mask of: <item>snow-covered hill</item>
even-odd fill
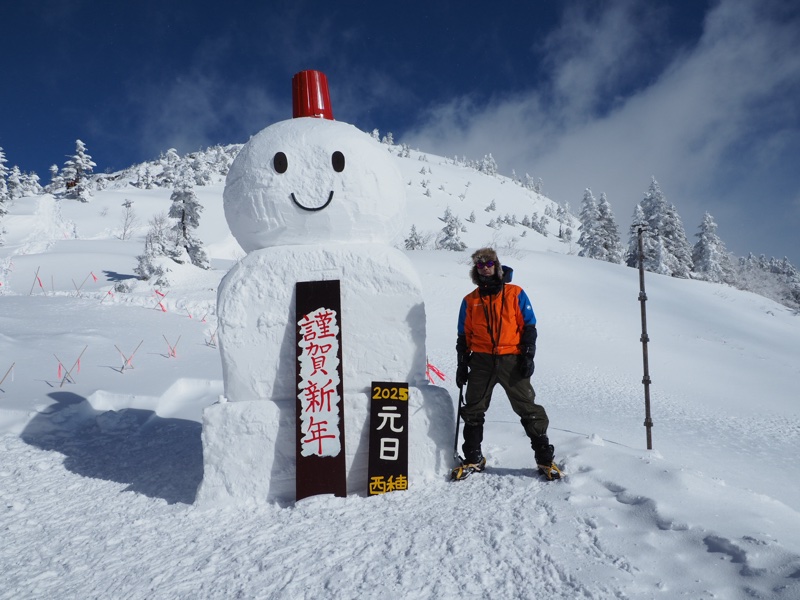
[[[135,171],[110,182],[87,204],[46,195],[17,200],[1,223],[6,230],[0,253],[0,551],[0,598],[340,598],[393,596],[413,598],[795,598],[800,596],[800,467],[800,408],[796,402],[800,357],[800,319],[784,307],[762,297],[723,286],[647,274],[654,451],[646,451],[637,271],[575,256],[575,248],[557,238],[559,224],[551,217],[546,237],[522,225],[498,224],[555,211],[556,204],[508,179],[487,175],[449,159],[413,152],[395,158],[407,185],[409,208],[402,230],[406,236],[412,225],[434,240],[447,207],[462,220],[468,252],[421,250],[407,253],[422,278],[426,299],[429,361],[448,377],[434,380],[455,398],[455,320],[460,298],[472,288],[467,275],[469,249],[492,243],[531,297],[540,325],[534,386],[551,419],[551,437],[568,477],[559,483],[543,483],[534,476],[531,451],[517,420],[499,388],[489,413],[484,450],[490,459],[488,472],[457,484],[442,481],[379,497],[313,498],[288,507],[269,506],[201,511],[192,505],[202,474],[200,414],[222,393],[220,358],[215,343],[216,286],[228,268],[244,255],[224,223],[221,179],[195,189],[204,207],[198,234],[211,260],[211,271],[174,264],[170,287],[157,290],[131,277],[152,215],[168,211],[170,188],[134,188]],[[124,201],[130,200],[139,222],[128,239],[121,239]]]

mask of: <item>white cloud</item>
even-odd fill
[[[226,81],[222,75],[196,68],[169,82],[132,83],[129,109],[135,116],[136,130],[131,134],[145,156],[156,156],[171,146],[183,153],[218,143],[246,142],[248,138],[270,123],[291,117],[291,105],[284,102],[278,102],[265,85]]]
[[[674,48],[668,62],[663,62],[663,47],[649,53],[649,44],[663,34],[659,19],[641,12],[630,1],[611,2],[600,15],[572,8],[561,27],[542,44],[549,75],[546,85],[521,95],[495,99],[481,107],[466,97],[432,108],[421,125],[403,138],[411,144],[445,155],[468,153],[473,158],[491,152],[505,172],[529,173],[544,180],[545,189],[554,199],[577,206],[586,187],[606,192],[620,222],[626,224],[654,174],[684,217],[687,233],[693,232],[704,211],[728,202],[742,203],[737,212],[747,213],[744,203],[753,202],[752,190],[772,186],[777,178],[798,178],[786,149],[798,149],[800,70],[800,22],[795,14],[789,19],[790,3],[726,0],[715,4],[707,15],[702,36],[693,47]],[[642,77],[658,64],[648,80]],[[627,92],[623,98],[616,97],[618,90]],[[791,195],[781,201],[791,203]]]

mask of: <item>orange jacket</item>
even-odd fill
[[[459,335],[465,335],[468,351],[495,354],[520,354],[522,350],[520,346],[522,331],[525,325],[535,325],[536,319],[530,301],[522,288],[514,284],[506,283],[497,294],[482,296],[477,288],[463,299],[459,315],[458,330]]]

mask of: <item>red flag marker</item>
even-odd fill
[[[434,375],[444,382],[445,376],[443,372],[430,363],[427,363],[426,375],[432,385],[434,383],[434,379],[433,375]]]

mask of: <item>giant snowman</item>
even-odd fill
[[[341,337],[347,493],[366,493],[368,452],[370,386],[372,381],[409,382],[408,468],[410,486],[448,471],[452,441],[453,409],[448,393],[425,382],[425,311],[420,280],[405,254],[389,245],[404,222],[405,196],[403,181],[385,147],[351,125],[333,120],[324,74],[316,71],[303,71],[293,78],[294,118],[271,125],[250,139],[232,164],[224,191],[224,213],[231,231],[247,255],[225,275],[219,287],[217,311],[225,396],[204,411],[203,434],[204,476],[196,497],[199,506],[270,502],[285,503],[295,499],[297,317],[295,307],[296,282],[339,280],[341,292]]]

